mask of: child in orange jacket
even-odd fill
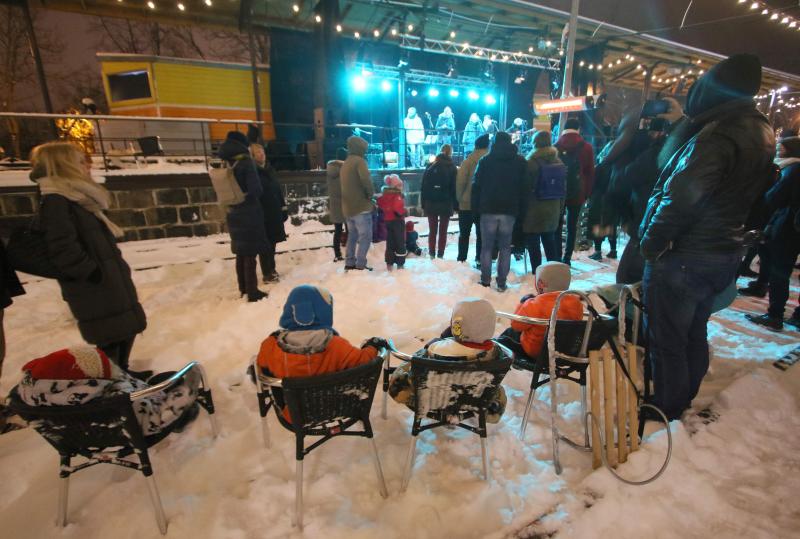
[[[257,360],[259,367],[268,370],[271,375],[278,378],[311,376],[340,371],[367,363],[376,357],[380,348],[388,347],[388,343],[383,339],[374,337],[366,341],[361,348],[354,347],[345,339],[339,336],[333,329],[333,298],[328,290],[310,285],[302,285],[293,289],[286,301],[280,321],[281,330],[275,332],[262,342]]]
[[[385,256],[388,271],[392,271],[395,263],[400,270],[404,267],[406,255],[405,226],[404,218],[406,213],[403,196],[403,183],[397,174],[390,174],[385,177],[381,195],[377,200],[377,205],[382,211],[387,231],[387,236]]]
[[[535,284],[538,295],[523,297],[515,312],[518,315],[534,318],[550,318],[554,309],[556,300],[562,291],[569,289],[571,279],[570,268],[565,264],[558,262],[548,262],[537,267]],[[514,321],[510,324],[512,330],[520,333],[519,341],[523,350],[528,357],[535,358],[542,349],[547,327],[538,325],[532,325]],[[558,320],[583,320],[583,306],[578,296],[570,295],[563,298],[560,305],[558,315]]]

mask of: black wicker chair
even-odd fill
[[[414,395],[413,402],[414,419],[412,426],[411,439],[400,492],[405,492],[413,470],[418,436],[421,432],[443,426],[457,426],[480,436],[484,479],[489,480],[489,450],[487,440],[486,417],[487,411],[512,363],[513,354],[503,346],[501,359],[484,362],[451,361],[431,359],[394,352],[397,357],[411,363],[410,377]],[[463,422],[471,418],[477,418],[477,427]],[[423,419],[432,419],[434,423],[422,424]]]
[[[309,377],[273,378],[253,361],[254,372],[259,374],[256,378],[257,394],[264,442],[267,448],[272,447],[267,419],[268,411],[273,408],[280,424],[295,435],[296,477],[295,523],[301,531],[303,527],[303,461],[305,456],[328,440],[338,436],[361,436],[371,441],[373,459],[381,496],[385,499],[388,495],[369,416],[384,359],[381,355],[368,363],[351,369],[333,373]],[[305,437],[322,437],[306,447]],[[291,421],[284,416],[284,406],[288,408]],[[360,422],[363,428],[359,430],[349,430]]]
[[[11,392],[9,407],[27,422],[57,450],[60,456],[60,479],[57,525],[66,526],[70,475],[97,464],[112,464],[141,471],[145,478],[161,535],[167,532],[167,522],[154,477],[148,450],[173,432],[182,428],[194,418],[195,406],[188,407],[181,417],[157,434],[145,436],[135,416],[134,404],[141,399],[173,386],[182,380],[190,370],[195,369],[200,373],[202,384],[196,402],[208,412],[214,436],[218,433],[214,412],[213,400],[202,366],[196,362],[192,362],[166,380],[150,387],[130,394],[94,400],[82,405],[56,406],[29,406],[21,400],[15,387]],[[73,466],[72,458],[83,457],[86,461]]]

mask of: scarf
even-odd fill
[[[97,217],[108,229],[114,237],[119,238],[124,237],[124,232],[107,217],[103,210],[110,208],[111,194],[103,187],[93,182],[63,178],[45,177],[37,180],[42,196],[54,194],[62,196],[78,204],[84,209]]]
[[[775,158],[774,163],[782,170],[791,165],[796,163],[800,163],[800,158],[794,157],[787,157],[785,158]]]

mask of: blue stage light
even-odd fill
[[[496,103],[496,98],[492,95],[488,95],[485,97],[485,101],[487,105],[495,105]]]
[[[360,92],[365,91],[367,87],[367,83],[364,77],[358,75],[352,78],[352,85],[355,91]]]
[[[440,93],[438,89],[434,88],[430,88],[428,91],[428,95],[433,98],[434,98],[438,97]]]
[[[451,89],[449,92],[449,95],[454,98],[457,98],[459,95],[459,91],[455,89]]]
[[[477,100],[481,97],[480,96],[476,91],[472,90],[471,89],[468,93],[468,98],[471,100]]]
[[[411,95],[412,97],[416,97],[418,95],[418,91],[416,89],[412,89],[414,90],[411,90]]]
[[[387,80],[383,80],[381,83],[381,89],[385,92],[391,91],[392,87],[391,82]]]

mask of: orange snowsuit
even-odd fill
[[[538,295],[520,304],[516,309],[515,314],[532,318],[550,318],[557,298],[562,292],[556,291]],[[537,357],[542,348],[547,327],[543,326],[526,324],[521,322],[511,321],[511,327],[516,331],[521,332],[520,342],[526,354],[532,358]],[[583,320],[583,305],[577,296],[570,295],[561,300],[557,319],[564,320]]]

